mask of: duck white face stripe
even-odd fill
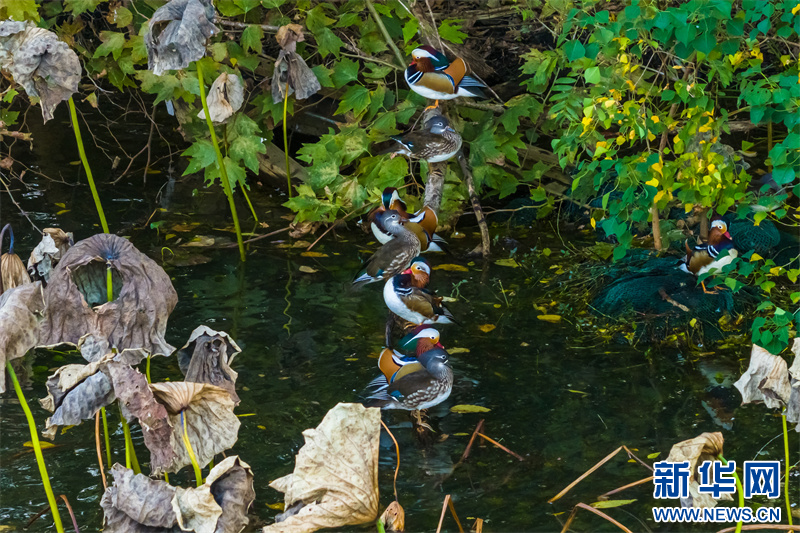
[[[718,228],[722,230],[722,231],[726,231],[727,227],[726,223],[722,220],[718,219],[719,220],[714,220],[711,225],[712,228]]]

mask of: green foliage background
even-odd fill
[[[512,64],[487,80],[506,98],[503,103],[457,101],[447,105],[452,120],[463,136],[479,195],[492,199],[524,194],[543,204],[537,215],[546,217],[560,198],[544,188],[551,165],[573,177],[572,195],[577,199],[602,198],[590,221],[617,240],[614,258],[621,259],[659,211],[664,232],[675,226],[663,218],[670,207],[728,212],[760,222],[768,218],[795,232],[800,213],[788,194],[800,195],[795,179],[800,168],[800,44],[800,3],[796,0],[720,0],[599,2],[595,0],[495,0],[487,5],[513,15],[517,30],[508,32],[502,52],[472,41],[469,29],[482,10],[462,11],[431,25],[423,2],[388,0],[373,5],[393,43],[407,56],[433,29],[452,50],[477,49],[492,65]],[[246,104],[220,132],[225,141],[225,162],[233,187],[246,187],[248,177],[258,174],[258,157],[282,120],[282,103],[274,104],[267,86],[278,50],[273,31],[288,22],[305,25],[308,35],[297,47],[322,84],[321,98],[335,102],[334,120],[327,134],[297,150],[297,158],[307,164],[306,175],[286,205],[297,213],[297,219],[328,222],[363,212],[385,187],[403,185],[412,173],[406,159],[371,155],[371,146],[412,126],[426,102],[404,85],[403,69],[364,0],[329,2],[310,0],[220,0],[215,3],[222,32],[213,39],[202,67],[211,79],[223,71],[248,81]],[[144,35],[150,15],[164,2],[157,0],[66,0],[62,1],[0,0],[0,18],[28,19],[54,31],[79,53],[87,75],[98,85],[153,95],[155,104],[180,101],[194,110],[181,118],[193,141],[183,153],[189,160],[186,173],[203,171],[210,186],[220,177],[214,150],[197,115],[199,90],[194,67],[159,77],[148,71]],[[797,281],[800,269],[747,253],[729,266],[722,281],[735,292],[747,284],[759,287],[764,299],[753,327],[753,340],[775,352],[785,347],[798,316],[799,291],[784,289]],[[753,176],[741,162],[741,153],[754,150],[782,191],[777,194],[748,187]],[[442,220],[460,211],[467,199],[466,188],[453,169],[447,169]],[[770,142],[719,149],[735,128],[770,133]],[[18,114],[8,109],[18,91],[6,88],[0,119],[12,127]],[[553,150],[551,163],[530,158],[532,145]],[[289,114],[309,103],[289,100]]]

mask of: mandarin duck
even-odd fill
[[[358,273],[353,282],[354,288],[359,288],[366,284],[386,280],[407,269],[413,260],[421,251],[422,241],[428,242],[423,229],[417,224],[410,223],[396,211],[390,210],[378,213],[376,218],[382,226],[393,238],[387,242],[368,259],[366,267]]]
[[[396,350],[387,347],[382,350],[378,358],[378,366],[383,376],[375,379],[371,385],[372,388],[381,383],[383,378],[390,383],[402,376],[406,374],[420,369],[421,367],[417,359],[419,355],[434,348],[444,348],[439,341],[439,335],[438,331],[432,328],[424,328],[416,334],[423,336],[414,344],[415,356],[406,356]]]
[[[430,163],[442,162],[450,159],[460,150],[462,143],[462,138],[449,124],[448,119],[441,115],[435,115],[426,122],[422,130],[412,131],[402,135],[390,136],[398,145],[391,148],[385,153],[391,153],[391,159],[398,155],[405,155],[411,159],[424,160]]]
[[[448,61],[445,55],[433,48],[426,45],[412,51],[412,63],[405,71],[405,79],[412,90],[426,98],[435,100],[434,108],[439,106],[437,101],[453,99],[459,96],[470,97],[482,97],[483,93],[480,89],[486,85],[469,75],[469,67],[462,58],[456,58],[452,63]]]
[[[397,211],[402,217],[406,218],[412,223],[417,224],[425,231],[427,244],[421,243],[421,251],[442,252],[446,250],[446,241],[434,233],[438,224],[438,218],[434,210],[427,205],[415,213],[409,215],[405,202],[401,200],[397,189],[393,187],[386,187],[382,193],[381,198],[381,205],[371,212],[368,216],[371,229],[377,240],[382,243],[386,243],[394,237],[384,228],[381,220],[377,215],[388,210]],[[413,226],[409,229],[416,230]]]
[[[437,405],[447,399],[452,391],[453,379],[453,371],[449,364],[448,353],[443,349],[437,347],[420,354],[418,358],[418,363],[410,363],[419,366],[415,371],[406,373],[397,377],[390,383],[384,375],[379,377],[383,385],[369,396],[367,405],[384,409],[397,409],[415,411],[426,409]]]
[[[430,324],[450,324],[455,322],[453,315],[442,304],[442,297],[437,297],[435,293],[425,288],[428,282],[431,270],[428,262],[422,256],[414,259],[408,269],[388,280],[385,285],[383,294],[385,303],[392,313],[407,321],[417,325]]]
[[[681,261],[680,269],[699,277],[706,273],[719,270],[733,261],[738,255],[738,251],[734,246],[734,242],[728,230],[725,221],[720,218],[716,218],[712,222],[708,237],[708,242],[691,248],[686,240],[685,245],[687,254]],[[714,292],[707,290],[703,282],[700,283],[705,293]],[[727,255],[719,257],[723,251],[727,251]]]

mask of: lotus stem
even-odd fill
[[[782,420],[783,436],[785,457],[786,469],[784,479],[784,493],[789,525],[793,525],[793,523],[789,493],[789,473],[791,469],[789,458],[789,446],[786,413],[785,408],[781,416]]]
[[[54,494],[51,487],[50,480],[44,461],[37,430],[34,419],[12,366],[10,362],[6,362],[6,369],[13,383],[14,389],[16,393],[26,417],[28,424],[34,451],[39,470],[52,514],[55,526],[58,533],[64,533],[64,530]]]
[[[148,384],[152,382],[151,380],[150,371],[150,366],[151,356],[149,353],[146,360],[146,377]]]
[[[106,452],[108,468],[110,469],[112,466],[111,453],[109,436],[107,420],[105,406],[100,409],[103,426],[104,432],[105,452]]]
[[[141,471],[135,451],[131,435],[130,428],[120,406],[120,412],[121,420],[125,441],[126,467],[133,470],[135,474],[140,474]]]
[[[85,170],[97,211],[100,218],[102,228],[104,233],[109,233],[109,229],[97,190],[94,182],[92,173],[86,156],[81,134],[77,118],[76,108],[72,97],[70,96],[68,102],[72,124],[81,161]]]
[[[201,62],[197,61],[196,64],[200,93],[201,101],[210,135],[215,151],[221,179],[226,196],[227,196],[235,228],[240,256],[241,261],[244,262],[246,258],[242,235],[237,213],[231,185],[228,176],[224,161],[218,142],[211,117],[207,102],[203,78],[203,74]]]
[[[188,453],[195,473],[196,481],[198,487],[202,486],[203,482],[202,473],[198,463],[189,439],[183,410],[180,414],[181,422],[183,429],[183,438],[184,444]]]
[[[287,116],[289,92],[289,82],[287,78],[284,94],[283,119],[283,132],[284,148],[286,164],[287,183],[288,195],[291,200],[292,197],[291,175],[290,162],[287,128]]]
[[[246,187],[242,184],[241,189],[243,194],[251,212],[256,223],[259,221],[255,210],[248,195]]]
[[[742,484],[737,472],[734,469],[733,476],[735,480],[738,495],[739,503],[740,508],[744,507],[744,494]],[[736,526],[735,533],[741,533],[743,523],[740,519]],[[728,462],[722,455],[717,456],[721,462],[727,467]]]
[[[113,301],[113,291],[112,270],[111,263],[107,262],[106,282],[107,294],[107,302]]]

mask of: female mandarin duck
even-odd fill
[[[384,288],[384,301],[391,312],[403,319],[416,325],[429,324],[450,324],[455,322],[453,315],[442,304],[442,297],[438,297],[432,292],[426,289],[430,274],[430,266],[424,258],[418,257],[412,263],[410,268],[395,276],[387,281]]]
[[[380,376],[378,380],[383,380],[382,386],[373,392],[369,398],[369,405],[386,409],[399,409],[413,411],[425,409],[435,406],[447,399],[452,391],[453,379],[453,371],[449,364],[447,352],[441,348],[434,348],[419,355],[418,360],[420,367],[415,371],[406,373],[396,378],[390,383],[384,376]]]
[[[415,257],[420,253],[423,241],[428,242],[423,229],[417,224],[410,223],[396,211],[390,210],[379,213],[376,218],[381,225],[393,238],[387,242],[370,257],[365,268],[357,275],[353,282],[354,288],[359,288],[366,284],[386,280],[407,269]]]
[[[432,99],[436,101],[433,107],[438,107],[438,101],[453,99],[459,96],[472,97],[480,97],[484,95],[480,88],[485,86],[482,82],[469,75],[469,69],[464,59],[456,58],[451,64],[442,53],[429,46],[423,46],[412,51],[412,62],[405,72],[405,78],[410,88],[427,99]]]
[[[436,115],[428,120],[422,130],[415,131],[390,137],[400,145],[389,149],[392,158],[399,154],[404,155],[412,159],[421,159],[431,163],[443,162],[453,157],[460,149],[462,145],[462,138],[449,124],[448,119],[441,115]]]
[[[409,214],[405,203],[401,200],[397,189],[393,187],[386,187],[383,192],[381,198],[382,204],[368,215],[372,231],[378,241],[385,244],[394,237],[383,227],[382,220],[376,215],[389,210],[397,211],[402,217],[406,218],[412,223],[417,224],[424,230],[427,243],[421,245],[421,251],[443,252],[446,247],[446,241],[434,233],[439,222],[435,211],[428,206],[424,206],[418,213]],[[418,228],[411,226],[412,232]]]
[[[738,256],[738,252],[734,247],[734,243],[730,234],[727,229],[727,224],[720,218],[716,218],[712,222],[708,237],[708,243],[701,245],[697,245],[692,249],[688,244],[688,240],[685,244],[687,255],[682,259],[680,268],[685,272],[691,273],[697,276],[720,269],[729,264]],[[714,292],[707,290],[703,282],[700,283],[705,293]],[[727,256],[719,257],[723,251],[728,251]]]

